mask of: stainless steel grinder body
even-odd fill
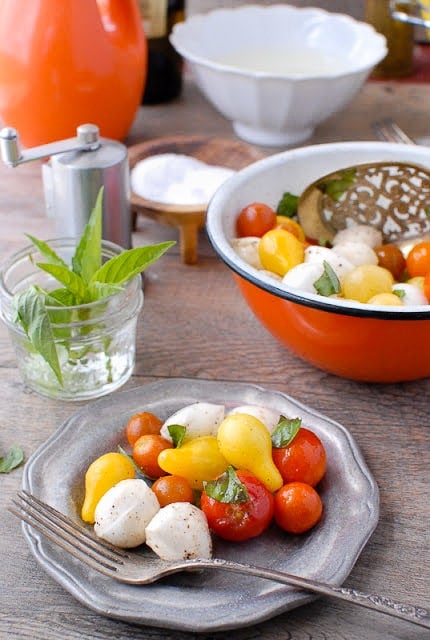
[[[122,143],[98,137],[99,130],[96,125],[86,124],[77,128],[77,137],[21,151],[18,142],[18,133],[12,128],[3,129],[0,133],[0,140],[3,159],[10,167],[36,159],[49,158],[42,166],[42,172],[47,212],[54,219],[57,234],[62,237],[80,237],[95,204],[100,188],[104,186],[103,207],[103,238],[119,245],[126,249],[131,248],[130,182],[127,149]]]

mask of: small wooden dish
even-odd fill
[[[164,137],[151,140],[131,146],[128,151],[130,170],[142,159],[159,154],[173,153],[187,155],[198,159],[205,163],[238,170],[264,157],[263,153],[250,145],[234,139],[205,136],[179,136]],[[181,205],[169,204],[148,200],[132,192],[130,197],[132,215],[141,214],[168,225],[177,227],[179,231],[179,240],[181,257],[184,263],[193,264],[197,262],[198,246],[198,230],[204,226],[205,222],[207,203],[192,205]]]

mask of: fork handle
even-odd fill
[[[213,558],[208,566],[223,568],[229,570],[272,580],[276,582],[298,587],[322,595],[335,598],[395,617],[415,624],[430,630],[430,610],[423,607],[407,604],[382,595],[367,593],[351,588],[334,586],[315,580],[300,577],[274,570]]]

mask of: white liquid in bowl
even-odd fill
[[[243,70],[281,75],[299,75],[314,76],[338,73],[347,70],[347,63],[336,56],[318,49],[306,48],[253,48],[242,48],[228,53],[216,58],[214,62],[230,67]]]

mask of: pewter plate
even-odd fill
[[[92,460],[120,444],[125,446],[124,427],[129,417],[138,411],[149,410],[164,419],[179,408],[197,401],[206,401],[223,404],[229,409],[240,404],[255,404],[272,408],[289,417],[301,417],[304,425],[315,431],[324,443],[328,458],[328,470],[319,488],[324,504],[323,518],[313,530],[302,536],[289,535],[274,526],[258,538],[244,543],[215,542],[214,554],[219,557],[270,567],[337,585],[343,583],[377,524],[379,513],[379,495],[377,486],[356,444],[346,428],[280,392],[249,384],[185,379],[169,379],[112,395],[90,404],[73,415],[32,456],[25,467],[23,487],[77,520],[84,490],[83,485],[85,471]],[[307,603],[316,597],[306,592],[261,579],[219,571],[174,575],[148,587],[122,584],[95,572],[63,552],[27,525],[22,526],[35,558],[48,573],[80,602],[101,614],[138,624],[197,632],[219,631],[251,625]]]

